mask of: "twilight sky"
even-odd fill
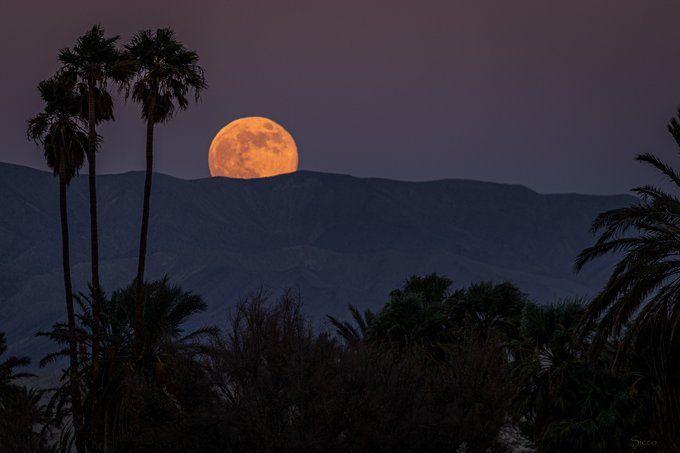
[[[26,120],[42,108],[35,85],[58,69],[57,50],[74,44],[77,38],[96,22],[126,42],[135,30],[171,26],[185,45],[199,53],[209,85],[201,101],[156,130],[155,170],[183,178],[208,177],[207,153],[212,137],[228,122],[242,116],[267,116],[286,127],[298,143],[301,169],[410,180],[461,178],[523,184],[541,192],[621,193],[640,183],[664,181],[632,158],[640,152],[652,152],[678,165],[676,146],[664,126],[680,105],[680,42],[677,25],[680,3],[674,0],[380,0],[360,0],[122,1],[112,2],[65,0],[54,2],[26,0],[5,5],[0,16],[0,49],[4,62],[0,78],[0,161],[44,168],[41,150],[25,138]],[[144,131],[137,105],[119,100],[116,121],[100,129],[105,141],[97,161],[102,174],[143,169]]]

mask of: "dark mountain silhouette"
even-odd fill
[[[204,296],[209,305],[208,313],[198,322],[224,325],[227,310],[247,294],[261,287],[275,293],[288,286],[301,292],[307,311],[320,322],[325,314],[347,318],[347,303],[377,309],[386,301],[390,290],[401,285],[409,275],[436,272],[452,277],[457,287],[477,280],[512,281],[538,302],[552,302],[562,297],[594,294],[604,282],[613,260],[599,262],[575,276],[572,265],[578,252],[594,240],[588,226],[600,211],[626,205],[634,199],[629,196],[541,195],[521,186],[462,180],[407,182],[302,171],[269,179],[249,180],[211,179],[183,180],[159,174],[155,178],[152,196],[147,278],[154,279],[168,273],[172,282]],[[48,173],[9,164],[0,165],[0,331],[6,331],[11,353],[37,356],[54,348],[46,340],[33,337],[35,332],[65,318],[61,270],[57,179]],[[135,275],[141,215],[143,172],[98,176],[101,273],[103,287],[107,292],[130,282]],[[74,288],[85,291],[90,272],[87,178],[75,178],[68,193]]]

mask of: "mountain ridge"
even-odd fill
[[[628,204],[636,199],[625,195],[540,194],[521,185],[451,179],[417,182],[303,171],[270,178],[243,180],[224,178],[182,179],[155,173],[149,234],[148,279],[168,274],[172,282],[204,296],[209,305],[208,313],[196,322],[218,320],[223,327],[228,308],[261,285],[276,293],[287,287],[299,288],[309,313],[320,322],[325,314],[345,317],[347,303],[377,309],[386,301],[390,289],[398,287],[409,275],[437,272],[453,279],[457,287],[477,280],[512,281],[536,300],[548,303],[563,297],[595,294],[611,269],[612,259],[600,261],[574,276],[573,261],[579,251],[594,241],[588,227],[599,212]],[[32,334],[64,318],[57,180],[48,172],[0,162],[0,303],[6,314],[0,321],[0,331],[6,331],[12,353],[37,356],[50,346]],[[130,282],[135,275],[144,172],[128,172],[114,175],[98,175],[101,264],[104,290],[110,291]],[[75,178],[68,192],[74,288],[84,290],[89,274],[89,220],[87,178]]]

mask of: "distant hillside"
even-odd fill
[[[261,285],[275,294],[287,287],[299,289],[309,312],[320,322],[325,314],[345,316],[347,303],[376,309],[386,301],[389,290],[399,286],[410,275],[437,272],[453,278],[457,287],[477,280],[513,281],[538,302],[550,302],[562,297],[594,294],[607,277],[611,261],[588,266],[581,275],[573,275],[573,262],[577,252],[594,241],[588,227],[598,212],[628,204],[632,196],[541,195],[521,186],[462,180],[405,182],[301,171],[293,174],[258,180],[235,180],[216,178],[188,181],[157,174],[154,179],[149,243],[148,278],[156,278],[168,273],[173,282],[206,297],[210,312],[199,321],[223,325],[228,308]],[[12,353],[38,355],[53,347],[32,334],[64,318],[57,180],[51,174],[9,164],[0,164],[0,331],[7,332]],[[98,176],[99,212],[103,286],[109,291],[132,280],[136,267],[143,180],[143,173]],[[73,271],[76,289],[84,290],[89,274],[89,222],[87,177],[77,178],[71,185],[69,201]]]

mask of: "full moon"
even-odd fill
[[[212,141],[209,151],[209,167],[211,175],[245,179],[267,177],[296,171],[298,166],[298,156],[297,147],[292,137],[282,126],[267,118],[261,117],[244,117],[231,122],[220,130]]]

